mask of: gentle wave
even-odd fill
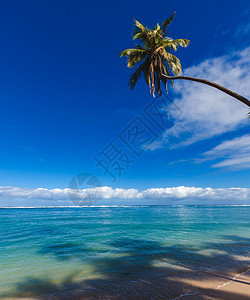
[[[218,205],[91,205],[71,206],[34,206],[30,207],[26,206],[4,207],[0,207],[0,209],[38,209],[57,208],[117,208],[115,207],[121,208],[132,207],[130,208],[137,207],[139,208],[144,207],[250,207],[250,205],[241,204],[239,205],[235,205],[222,204]]]

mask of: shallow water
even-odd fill
[[[107,294],[106,290],[112,287],[112,293],[116,295],[126,293],[129,300],[129,293],[140,293],[140,285],[149,298],[157,299],[153,286],[159,284],[160,276],[184,278],[194,276],[191,271],[200,272],[223,272],[229,274],[242,271],[249,262],[250,244],[250,207],[236,206],[175,206],[171,207],[98,207],[60,208],[0,209],[0,297],[17,296],[43,296],[48,299],[52,295],[66,295],[70,285],[75,291],[80,289],[82,294],[89,289],[91,295],[95,298],[97,292]],[[168,293],[170,299],[181,293],[184,287],[177,284],[175,289]],[[145,287],[148,280],[152,281],[149,290]],[[81,287],[83,282],[86,286],[82,292]],[[137,289],[133,289],[130,285],[136,285]],[[173,281],[168,283],[173,287]],[[168,288],[166,283],[164,289]],[[119,290],[115,290],[120,285]]]

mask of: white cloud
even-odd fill
[[[77,191],[69,189],[51,189],[41,188],[33,189],[13,187],[6,187],[2,186],[0,189],[0,206],[3,206],[2,201],[3,199],[6,206],[6,202],[7,200],[10,206],[14,200],[17,205],[17,200],[28,199],[35,200],[40,199],[47,200],[47,206],[49,202],[54,200],[59,201],[57,205],[60,205],[60,201],[69,200],[67,195],[75,195],[75,200],[85,199],[91,194],[95,193],[102,199],[157,199],[180,200],[216,200],[225,200],[246,201],[250,201],[250,188],[220,188],[214,189],[209,187],[205,188],[180,186],[176,187],[160,188],[152,188],[141,191],[134,189],[127,189],[107,187],[107,186],[88,189],[81,189]]]
[[[162,188],[154,188],[148,189],[142,192],[143,197],[148,198],[157,198],[180,199],[201,199],[205,200],[212,199],[210,200],[219,199],[232,199],[245,200],[250,199],[250,189],[244,188],[221,188],[213,189],[209,187],[205,188],[192,187],[178,186],[180,187]]]
[[[224,141],[220,144],[211,150],[204,153],[205,160],[214,160],[218,158],[222,159],[221,161],[216,163],[211,166],[217,168],[229,168],[237,170],[250,169],[250,134],[247,134],[237,138],[235,138],[232,140]]]
[[[195,142],[223,134],[237,129],[250,123],[249,119],[246,118],[249,108],[237,100],[215,89],[199,83],[182,80],[174,82],[174,89],[180,96],[175,100],[175,104],[184,112],[176,119],[173,127],[165,131],[161,140],[151,145],[150,149],[153,150],[164,146],[173,147],[191,144]],[[249,99],[250,95],[249,84],[250,86],[250,47],[240,51],[235,52],[231,55],[208,59],[197,65],[184,70],[184,75],[186,75],[203,78],[216,82],[244,96]]]

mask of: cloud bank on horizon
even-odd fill
[[[69,199],[69,193],[72,201],[72,194],[77,202],[77,200],[85,199],[96,193],[100,199],[120,200],[123,199],[163,199],[170,200],[174,203],[180,200],[199,200],[204,201],[205,204],[215,200],[234,200],[237,205],[237,201],[243,201],[247,204],[250,204],[250,188],[218,188],[214,189],[209,187],[205,188],[195,187],[187,187],[183,186],[163,188],[151,188],[141,191],[134,189],[128,189],[107,187],[107,186],[74,190],[68,188],[62,189],[56,188],[58,189],[35,188],[37,189],[2,186],[0,189],[0,207],[5,206],[21,206],[29,203],[34,200],[33,205],[38,200],[43,200],[46,205],[66,205],[72,205],[72,203]],[[24,200],[29,200],[28,203]]]

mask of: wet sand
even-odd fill
[[[250,267],[248,270],[241,273],[235,274],[231,274],[231,278],[220,280],[216,279],[217,275],[210,275],[208,280],[202,281],[196,280],[188,283],[198,290],[197,291],[184,293],[173,299],[184,299],[189,300],[193,299],[194,300],[203,299],[207,300],[214,299],[239,300],[245,300],[250,299]],[[218,275],[219,276],[223,277],[223,274]],[[189,281],[187,279],[186,283]]]

